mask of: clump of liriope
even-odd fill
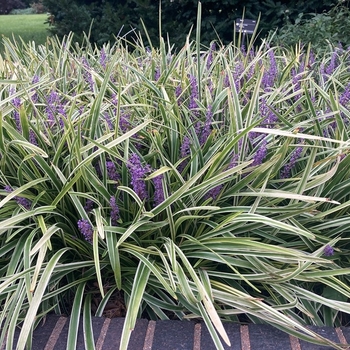
[[[1,90],[0,180],[2,188],[1,215],[1,310],[2,334],[11,348],[15,325],[24,320],[19,342],[21,349],[42,316],[51,311],[72,314],[68,342],[73,347],[82,302],[84,319],[89,321],[92,299],[100,301],[95,315],[102,316],[105,305],[118,289],[123,291],[128,310],[120,348],[125,349],[136,318],[142,312],[152,319],[169,317],[169,311],[181,319],[203,317],[218,349],[223,349],[218,333],[228,342],[222,321],[239,321],[244,314],[253,322],[266,322],[303,339],[321,344],[331,343],[303,327],[307,325],[339,325],[350,309],[346,301],[349,296],[348,244],[344,235],[348,226],[348,177],[349,91],[348,52],[329,53],[321,57],[313,57],[312,52],[282,50],[264,43],[256,48],[219,47],[215,42],[207,49],[189,43],[176,54],[164,47],[145,49],[141,41],[130,51],[123,41],[100,49],[73,47],[69,36],[62,42],[54,41],[48,46],[19,48],[5,41],[6,57],[0,59],[3,80]]]

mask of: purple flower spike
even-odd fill
[[[60,127],[63,128],[64,124],[62,118],[62,117],[66,117],[65,106],[65,105],[61,100],[60,96],[59,95],[56,91],[51,91],[50,95],[47,97],[46,114],[47,112],[49,126],[52,127],[55,123],[57,114],[58,115],[60,115],[60,121],[59,119]]]
[[[29,210],[31,207],[32,202],[26,198],[17,196],[16,195],[15,199],[17,203],[17,204],[22,206],[27,210]]]
[[[107,173],[109,179],[114,181],[118,181],[119,179],[120,178],[118,173],[117,172],[116,165],[111,161],[106,161],[106,165]]]
[[[85,57],[82,58],[82,62],[84,69],[83,76],[85,81],[89,84],[91,92],[94,88],[94,81],[91,73],[90,72],[91,68],[89,64],[89,63]]]
[[[33,79],[32,80],[33,85],[34,84],[39,82],[40,78],[38,75],[34,75]]]
[[[332,74],[335,70],[337,66],[337,55],[336,51],[334,51],[331,58],[329,65],[326,67],[325,71],[327,75],[332,75]]]
[[[207,140],[211,132],[212,118],[213,115],[212,110],[212,106],[210,105],[209,104],[206,115],[206,119],[205,124],[201,132],[200,139],[200,144],[203,145]]]
[[[111,212],[110,214],[111,220],[111,224],[112,226],[116,226],[118,222],[119,217],[119,208],[117,204],[116,203],[116,199],[113,195],[110,199]]]
[[[278,68],[277,70],[277,65],[275,57],[274,52],[271,48],[268,53],[268,55],[270,63],[269,69],[265,71],[265,72],[262,79],[262,86],[267,90],[272,90],[270,89],[274,84],[275,80],[277,76]]]
[[[212,198],[214,200],[218,197],[220,193],[223,186],[221,185],[219,185],[215,187],[208,191],[208,192],[205,196],[204,198],[207,199]]]
[[[190,153],[190,149],[191,141],[189,137],[187,136],[186,135],[183,139],[183,142],[180,149],[180,157],[182,158],[186,158]],[[187,165],[188,161],[187,158],[180,163],[178,167],[178,171],[181,173]]]
[[[153,179],[153,183],[155,188],[154,197],[154,205],[157,206],[163,202],[164,200],[164,194],[162,181],[163,177],[163,175],[159,175],[154,178]]]
[[[154,76],[155,81],[158,81],[160,77],[161,74],[160,67],[156,67],[155,72],[155,78]]]
[[[228,169],[232,169],[234,167],[238,165],[239,157],[239,155],[235,153],[233,153],[229,164],[228,167]]]
[[[141,163],[141,161],[138,155],[134,153],[130,156],[130,157],[127,164],[131,177],[131,184],[135,192],[139,197],[142,201],[143,200],[147,199],[148,195],[147,196],[146,184],[144,180],[145,176],[151,171],[150,167],[148,166],[143,167]]]
[[[86,212],[86,213],[90,213],[93,209],[94,203],[91,199],[87,199],[85,204],[84,208]]]
[[[18,196],[15,196],[14,199],[16,200],[17,204],[22,206],[26,209],[29,210],[31,207],[32,202],[26,198]],[[6,185],[4,189],[7,193],[11,193],[13,190],[10,185]]]
[[[187,136],[185,136],[183,140],[183,142],[180,149],[180,156],[183,158],[187,157],[190,153],[190,148],[191,142],[189,137]]]
[[[285,165],[281,171],[280,177],[283,179],[286,179],[290,177],[291,173],[291,171],[295,165],[296,162],[300,157],[302,153],[303,149],[303,147],[299,146],[294,150],[288,163]]]
[[[113,131],[114,130],[114,126],[111,118],[108,112],[105,112],[103,115],[104,118],[110,131]]]
[[[189,108],[196,117],[198,114],[198,109],[197,111],[198,106],[197,101],[199,97],[198,92],[198,85],[197,80],[195,76],[191,75],[190,78],[190,84],[191,92],[189,104]]]
[[[106,70],[107,57],[106,53],[103,47],[100,52],[100,63],[104,70],[105,68]]]
[[[82,219],[77,222],[78,228],[80,232],[84,237],[87,242],[92,243],[93,237],[93,229],[91,225],[88,220],[84,219]]]
[[[119,126],[123,133],[126,133],[131,128],[130,121],[130,114],[124,113],[123,113],[120,115]]]
[[[333,247],[331,247],[328,243],[325,247],[323,252],[324,256],[329,257],[333,255],[334,254],[334,250]]]
[[[254,157],[253,164],[252,162],[251,166],[256,166],[262,164],[263,160],[266,158],[267,154],[267,141],[265,140],[263,141],[262,141]]]
[[[33,130],[30,130],[29,133],[29,139],[30,143],[36,146],[38,146],[38,142],[37,141],[36,136]]]
[[[215,42],[213,42],[210,47],[209,55],[208,56],[207,60],[207,64],[206,66],[208,70],[209,70],[213,62],[213,50],[214,52],[216,50],[216,46]]]
[[[16,97],[11,101],[14,107],[16,107],[16,109],[13,113],[13,115],[15,122],[17,130],[17,131],[21,132],[22,128],[21,129],[20,115],[17,109],[20,108],[21,104],[21,99],[18,97]]]
[[[339,103],[343,106],[345,106],[349,103],[350,99],[350,83],[348,83],[345,88],[344,92],[341,95],[339,99]]]
[[[33,92],[34,90],[34,93],[31,98],[33,103],[37,103],[38,99],[38,95],[36,90],[32,89]],[[39,76],[37,75],[35,75],[32,80],[32,84],[35,84],[39,82]]]
[[[175,94],[177,101],[178,106],[180,106],[182,103],[183,102],[181,96],[182,92],[182,88],[180,83],[179,85],[176,86],[175,90]]]
[[[241,88],[241,76],[244,71],[244,67],[243,62],[239,61],[240,62],[236,62],[233,74],[233,79],[235,86],[236,91],[239,92]]]

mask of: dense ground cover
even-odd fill
[[[1,341],[6,337],[8,349],[12,349],[14,331],[18,323],[24,321],[19,340],[19,350],[30,340],[32,330],[48,312],[72,314],[68,342],[74,349],[81,311],[87,347],[93,349],[90,314],[102,315],[108,303],[117,294],[123,297],[128,311],[120,347],[125,350],[136,317],[162,318],[203,318],[219,350],[226,339],[222,321],[266,322],[304,339],[322,344],[330,343],[303,327],[310,324],[338,326],[347,322],[350,309],[348,226],[349,222],[349,104],[350,98],[349,51],[337,48],[315,57],[311,50],[289,50],[270,46],[265,42],[255,48],[221,47],[213,43],[210,48],[201,47],[197,29],[197,40],[176,53],[161,40],[159,48],[145,48],[141,41],[134,46],[120,41],[97,50],[86,43],[81,47],[72,44],[72,37],[43,46],[28,45],[21,48],[5,40],[5,54],[0,57],[0,194],[0,305]]]
[[[4,37],[11,38],[14,36],[19,42],[20,37],[26,44],[30,41],[34,41],[39,45],[45,43],[48,35],[48,31],[47,30],[49,26],[44,22],[48,19],[46,14],[32,14],[28,15],[0,15],[0,32]],[[2,43],[0,45],[0,52],[3,48]]]

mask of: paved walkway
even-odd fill
[[[149,321],[141,318],[137,323],[131,337],[128,349],[133,350],[216,350],[206,327],[203,323],[197,323],[190,321]],[[224,324],[232,347],[225,346],[225,350],[327,350],[331,350],[331,347],[307,343],[267,325],[254,325],[242,326],[235,324]],[[34,332],[32,350],[74,350],[67,347],[67,338],[69,319],[62,317],[50,315],[43,326],[39,326]],[[93,318],[94,337],[97,350],[118,350],[124,319],[120,318]],[[314,331],[326,338],[338,343],[345,344],[350,343],[350,328],[309,327]],[[78,332],[78,344],[76,350],[85,350],[82,328]]]

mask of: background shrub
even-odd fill
[[[39,14],[41,14],[47,12],[47,8],[44,5],[42,1],[43,0],[40,0],[31,4],[31,7],[34,13]]]
[[[347,48],[350,44],[350,12],[348,6],[345,6],[341,1],[339,4],[327,12],[306,14],[301,12],[294,21],[288,20],[288,23],[280,29],[277,32],[273,39],[275,44],[283,46],[292,46],[299,42],[299,41],[305,44],[312,43],[313,49],[317,51],[326,49],[326,48],[331,42],[335,45],[341,44]]]
[[[28,15],[35,14],[35,13],[34,9],[30,7],[31,8],[15,9],[10,12],[10,15]]]
[[[20,0],[1,0],[0,5],[0,14],[9,14],[12,10],[17,9],[23,9],[26,7],[25,3]]]
[[[149,33],[149,37],[153,44],[158,42],[159,33],[158,18],[159,0],[125,0],[121,1],[111,0],[102,1],[78,0],[43,0],[44,4],[55,17],[55,25],[52,29],[53,33],[62,36],[73,30],[81,38],[81,31],[89,32],[92,18],[94,18],[90,37],[91,41],[101,44],[109,40],[114,40],[114,36],[120,33],[124,34],[129,33],[132,28],[138,31],[144,31],[139,18],[142,18]],[[288,21],[293,21],[298,18],[299,13],[306,13],[310,12],[321,13],[326,10],[330,10],[334,4],[324,0],[316,1],[276,1],[270,0],[266,1],[252,0],[243,2],[238,0],[228,0],[219,2],[212,0],[202,0],[202,43],[207,44],[218,37],[225,43],[232,41],[233,35],[234,21],[244,14],[246,18],[257,19],[262,12],[260,27],[262,37],[270,30],[280,27]],[[196,22],[198,1],[192,0],[177,1],[161,0],[162,36],[169,34],[171,43],[180,46],[184,44],[187,34]],[[77,14],[79,18],[79,26],[77,29]]]

